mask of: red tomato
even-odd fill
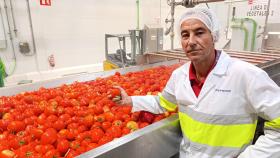
[[[65,139],[60,139],[62,140],[58,140],[57,146],[57,150],[59,151],[61,155],[63,155],[67,152],[70,147],[70,145],[69,141]]]
[[[47,151],[44,156],[46,158],[59,158],[60,157],[60,153],[55,149],[54,149]]]
[[[98,128],[103,128],[100,126],[102,126],[101,122],[94,122],[94,123],[91,127],[91,129]]]
[[[52,144],[56,142],[57,138],[57,132],[56,130],[52,128],[49,128],[42,134],[41,139],[41,143],[44,145],[48,144]]]
[[[42,134],[44,133],[42,129],[36,128],[35,127],[30,130],[30,134],[35,138],[37,139],[41,138]]]
[[[78,132],[81,133],[87,131],[87,127],[84,125],[80,125],[78,128]]]
[[[76,140],[75,140],[71,142],[70,145],[71,149],[75,149],[75,150],[79,148],[80,146],[80,142]]]
[[[98,145],[102,145],[107,143],[113,140],[113,136],[109,135],[107,135],[103,136],[98,142]]]
[[[48,116],[46,120],[46,121],[54,123],[52,122],[54,122],[59,118],[55,115],[52,114]]]
[[[8,125],[10,121],[8,120],[0,119],[0,132],[2,132],[6,130]]]
[[[66,113],[67,114],[63,114],[59,116],[59,120],[61,120],[65,122],[67,122],[71,117],[71,115],[70,115]]]
[[[114,138],[118,138],[122,136],[122,132],[121,128],[116,126],[113,126],[106,131],[106,136],[107,134],[113,137]]]
[[[93,143],[97,143],[104,135],[103,129],[102,131],[100,128],[94,128],[96,129],[92,129],[90,132],[91,136],[91,139]]]
[[[105,131],[111,127],[112,125],[112,123],[108,121],[104,121],[106,122],[102,122],[102,129]]]
[[[113,121],[115,118],[114,114],[111,112],[106,112],[105,114],[104,112],[105,119],[106,121],[113,122]]]
[[[86,116],[83,118],[83,124],[88,127],[91,127],[94,122],[94,116],[90,114]]]
[[[62,120],[58,120],[53,123],[53,128],[54,128],[58,131],[65,128],[66,125],[65,124]]]
[[[88,151],[97,147],[98,147],[98,144],[96,143],[91,143],[87,145],[87,149]]]
[[[123,127],[123,122],[120,120],[116,120],[111,124],[114,126]]]
[[[143,128],[149,125],[149,123],[145,122],[140,122],[139,124],[139,128]]]
[[[101,115],[98,115],[94,117],[95,121],[102,122],[106,121],[105,120],[105,118],[104,114],[99,114]]]
[[[7,127],[7,130],[10,132],[18,132],[25,129],[25,124],[23,122],[19,121],[13,121],[10,123],[9,124]]]
[[[43,112],[41,115],[39,115],[38,119],[37,117],[37,122],[41,125],[45,124],[47,117]]]
[[[137,122],[139,118],[140,111],[136,112],[133,112],[131,115],[131,119],[132,121],[136,121]]]

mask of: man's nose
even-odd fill
[[[191,34],[189,37],[189,43],[188,43],[190,47],[195,47],[197,43],[196,38],[195,36]]]

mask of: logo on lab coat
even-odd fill
[[[230,93],[232,91],[229,89],[215,89],[216,92],[226,93]]]

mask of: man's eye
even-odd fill
[[[201,35],[205,33],[202,31],[198,32],[197,31],[196,35]]]
[[[182,34],[181,36],[185,38],[190,36],[187,34]]]

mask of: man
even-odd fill
[[[135,96],[129,97],[122,89],[122,97],[121,104],[133,104],[133,111],[146,110],[155,113],[160,113],[166,110],[174,111],[178,105],[178,111],[180,123],[184,138],[183,138],[180,149],[180,157],[187,158],[280,158],[280,89],[269,77],[264,71],[251,64],[232,58],[224,52],[215,50],[214,44],[218,39],[218,29],[215,17],[211,11],[207,9],[198,8],[189,9],[181,18],[178,26],[181,37],[182,48],[191,62],[185,64],[174,71],[162,93],[157,96]],[[269,121],[265,123],[265,135],[260,137],[254,145],[251,145],[254,135],[257,123],[257,115]]]

